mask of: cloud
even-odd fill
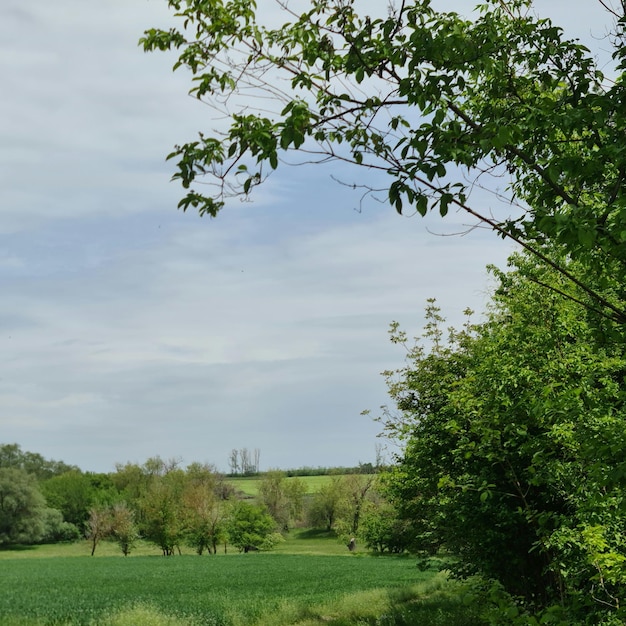
[[[190,215],[165,223],[158,237],[141,235],[141,228],[154,232],[155,222],[137,220],[132,235],[98,253],[91,248],[120,228],[119,218],[102,217],[85,232],[74,222],[76,248],[64,259],[54,255],[42,265],[51,269],[17,277],[0,305],[0,335],[6,360],[0,366],[0,401],[12,418],[4,432],[20,441],[63,451],[62,456],[87,468],[109,470],[114,462],[158,454],[223,463],[231,447],[261,447],[267,464],[280,466],[353,463],[372,455],[378,428],[358,413],[385,403],[385,390],[378,371],[400,364],[402,356],[387,345],[386,327],[395,318],[417,330],[425,298],[435,296],[457,311],[483,300],[481,259],[476,259],[476,243],[466,239],[440,239],[426,233],[422,220],[400,218],[389,212],[364,217],[345,207],[343,220],[323,226],[313,220],[298,232],[288,233],[275,221],[275,237],[251,207],[210,222]],[[293,441],[306,441],[306,449],[295,452]],[[484,245],[485,261],[494,259]]]
[[[364,173],[326,167],[288,168],[270,178],[249,203],[231,202],[215,221],[174,209],[183,190],[168,182],[174,168],[163,159],[173,146],[214,125],[213,113],[186,95],[188,76],[170,73],[171,57],[143,54],[136,44],[145,27],[170,24],[165,2],[118,0],[87,4],[74,0],[7,1],[0,6],[0,194],[0,351],[0,421],[3,441],[92,470],[111,471],[115,462],[140,461],[154,455],[212,462],[225,469],[230,448],[261,448],[263,467],[352,464],[373,459],[379,425],[360,415],[362,409],[376,409],[388,399],[380,371],[402,365],[403,354],[388,343],[387,326],[395,318],[411,333],[420,333],[425,298],[436,296],[451,323],[458,324],[467,305],[481,311],[488,299],[489,282],[483,267],[490,262],[502,265],[510,249],[492,233],[476,229],[465,237],[440,237],[427,231],[451,233],[467,230],[464,216],[452,213],[447,220],[401,217],[373,199],[361,204],[359,192],[331,181],[331,173],[348,182],[363,180]],[[499,210],[488,196],[478,195],[474,200],[487,210]]]

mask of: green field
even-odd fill
[[[226,480],[234,486],[237,490],[250,497],[254,497],[258,495],[259,477],[233,477]],[[307,489],[307,494],[313,494],[319,491],[320,487],[330,481],[337,476],[329,475],[315,475],[313,476],[307,476],[289,477],[285,480],[293,480],[298,479],[306,485]]]
[[[334,533],[320,530],[296,529],[286,535],[284,542],[278,543],[272,553],[289,554],[329,555],[350,556],[345,544],[337,538]],[[0,549],[0,573],[3,567],[2,560],[62,557],[83,557],[90,556],[91,544],[87,540],[69,544],[65,543],[33,546],[24,546],[14,549]],[[159,547],[154,544],[143,541],[138,541],[134,548],[131,556],[161,556],[162,552]],[[115,542],[103,541],[98,544],[94,558],[121,556],[120,549]],[[181,546],[182,554],[197,555],[191,547]],[[231,546],[227,549],[232,553],[237,552],[236,548]],[[358,546],[357,553],[362,554],[365,548]],[[218,551],[223,552],[223,546]]]
[[[28,550],[0,552],[0,626],[82,625],[95,626],[280,626],[291,624],[306,626],[329,624],[338,626],[416,624],[444,626],[467,626],[477,624],[451,583],[435,571],[419,571],[413,558],[370,556],[364,553],[351,554],[334,538],[302,533],[281,546],[282,552],[200,556],[188,554],[172,557],[145,555],[150,547],[144,544],[135,557],[112,556],[112,546],[102,546],[96,559],[83,555],[87,545],[43,546]]]
[[[419,572],[411,559],[273,554],[238,554],[226,556],[202,557],[188,555],[166,558],[153,556],[100,558],[72,557],[3,560],[0,564],[2,591],[0,595],[0,624],[34,623],[51,624],[98,624],[106,615],[137,604],[154,608],[157,612],[179,617],[186,623],[225,625],[249,624],[272,615],[299,612],[303,618],[311,608],[335,602],[344,596],[375,589],[390,589],[409,586],[432,577],[432,573]]]

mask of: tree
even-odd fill
[[[221,480],[212,467],[192,463],[187,469],[187,478],[182,495],[185,535],[187,543],[196,550],[198,555],[202,555],[204,551],[215,554],[217,550],[217,546],[225,537],[225,517],[224,508],[221,498]]]
[[[40,486],[49,506],[61,511],[65,521],[82,528],[89,517],[89,511],[95,500],[95,493],[89,476],[78,470],[72,470],[43,481]]]
[[[39,490],[36,478],[22,469],[11,467],[2,467],[0,471],[0,545],[23,544],[37,543],[45,534],[46,507],[44,498]]]
[[[276,470],[266,472],[262,477],[259,484],[259,497],[280,529],[285,531],[289,530],[290,523],[300,518],[303,508],[303,499],[307,489],[304,482],[296,478],[287,478],[284,472]]]
[[[564,278],[556,272],[548,273],[530,257],[513,257],[514,270],[507,274],[495,271],[499,281],[487,322],[444,335],[441,315],[434,302],[429,302],[424,340],[411,345],[395,323],[392,327],[392,340],[407,347],[407,366],[398,372],[387,372],[388,385],[400,413],[389,412],[384,420],[387,432],[405,445],[387,481],[389,497],[411,523],[424,551],[444,546],[460,558],[455,570],[462,575],[477,573],[498,580],[507,591],[540,609],[555,604],[562,607],[567,623],[582,614],[599,624],[603,610],[620,616],[626,554],[626,517],[623,512],[626,398],[622,388],[626,365],[623,343],[606,341],[581,315],[576,304],[537,284],[537,278],[561,289]],[[569,269],[575,273],[577,265],[570,261]]]
[[[42,544],[44,543],[73,542],[79,540],[82,536],[81,532],[75,524],[64,521],[62,512],[51,508],[45,508],[43,517],[44,533],[40,540]]]
[[[234,475],[237,474],[239,469],[239,453],[238,449],[232,449],[229,455],[230,474]]]
[[[387,502],[379,502],[375,506],[371,506],[366,513],[360,526],[362,536],[367,547],[377,552],[383,553],[387,552],[399,554],[415,548],[415,531],[410,519],[402,518],[395,507]]]
[[[124,502],[119,502],[111,506],[110,511],[110,534],[118,544],[124,556],[128,556],[134,547],[139,536],[137,527],[135,521],[134,511]]]
[[[133,514],[133,520],[142,536],[160,546],[164,554],[171,555],[185,543],[201,554],[206,550],[215,553],[218,545],[225,537],[225,516],[223,502],[234,494],[234,489],[212,465],[192,463],[185,469],[180,468],[180,462],[176,459],[165,461],[158,457],[153,457],[140,466],[134,464],[118,465],[116,473],[110,478]]]
[[[359,530],[361,516],[366,503],[367,496],[375,485],[375,475],[371,474],[348,474],[344,479],[348,505],[349,529],[351,535],[356,535]]]
[[[77,467],[69,465],[60,461],[48,460],[39,454],[22,450],[18,444],[0,444],[0,468],[12,467],[13,468],[22,469],[28,473],[34,475],[40,480],[44,480],[73,470],[78,471]]]
[[[242,501],[236,501],[233,505],[228,518],[227,527],[228,538],[230,543],[237,547],[240,552],[248,552],[251,550],[257,550],[263,543],[265,539],[271,535],[274,528],[274,521],[271,516],[267,513],[263,507],[255,505]]]
[[[185,472],[180,469],[164,469],[164,474],[156,473],[139,500],[141,515],[141,528],[143,536],[160,547],[165,555],[173,555],[176,549],[180,550],[185,537],[185,514],[183,506],[183,495],[185,484]]]
[[[238,450],[234,449],[231,451],[230,458],[231,473],[237,473],[237,469],[242,475],[251,475],[259,473],[260,454],[260,450],[257,448],[251,451],[247,448],[243,448]]]
[[[330,481],[321,486],[319,490],[313,497],[308,510],[308,518],[310,526],[319,527],[323,527],[328,531],[333,530],[337,521],[345,512],[347,508],[347,495],[345,483],[340,477],[332,477]]]
[[[230,195],[249,196],[280,164],[338,161],[390,176],[378,191],[364,185],[366,192],[383,191],[399,213],[407,206],[424,216],[432,208],[444,216],[450,208],[460,209],[504,237],[511,238],[567,278],[559,289],[568,296],[574,287],[583,293],[582,304],[621,327],[626,323],[626,298],[619,285],[626,284],[626,154],[622,149],[625,91],[624,7],[606,14],[613,23],[614,65],[607,80],[599,70],[592,53],[576,41],[569,41],[549,19],[534,18],[530,0],[484,1],[470,19],[455,13],[435,10],[430,1],[401,2],[385,14],[358,15],[353,0],[311,0],[300,14],[280,2],[285,17],[278,28],[263,23],[263,11],[256,12],[256,4],[237,0],[167,0],[182,24],[181,28],[147,30],[140,42],[145,50],[178,50],[175,67],[191,71],[193,95],[218,110],[231,126],[175,148],[168,158],[177,160],[176,178],[188,192],[178,205],[215,217]],[[499,197],[508,192],[506,215],[498,218],[479,211],[472,202],[472,189],[486,187]],[[545,253],[545,242],[560,246],[565,256],[581,262],[579,272],[571,273],[563,257]],[[258,107],[240,94],[260,95]],[[599,274],[613,279],[604,284],[593,279]]]
[[[112,525],[111,512],[110,507],[99,505],[91,508],[89,512],[89,517],[86,524],[86,536],[91,545],[91,556],[94,556],[97,546],[101,540],[109,536],[111,532]]]
[[[254,471],[251,458],[250,451],[246,448],[242,448],[239,452],[241,471],[241,473],[245,475],[252,474]]]

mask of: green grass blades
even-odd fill
[[[91,626],[98,625],[151,624],[155,626],[200,625],[231,626],[278,623],[266,620],[285,619],[284,624],[294,623],[308,616],[315,618],[321,614],[315,607],[331,607],[342,599],[379,589],[388,590],[411,586],[434,577],[432,572],[420,572],[412,559],[329,555],[323,556],[276,554],[238,554],[199,557],[188,555],[166,558],[154,556],[95,558],[72,557],[4,559],[0,561],[0,626],[80,625]]]

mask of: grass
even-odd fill
[[[294,529],[286,536],[285,541],[278,544],[272,552],[280,554],[323,555],[353,556],[348,552],[345,544],[333,532],[311,529]],[[0,547],[0,572],[2,561],[7,559],[14,560],[60,557],[86,557],[91,555],[91,544],[87,541],[80,542],[29,546],[14,546],[9,549]],[[161,556],[161,550],[154,544],[143,541],[138,541],[131,554],[131,558],[139,556]],[[98,544],[94,558],[121,556],[120,549],[116,543],[108,541],[103,541]],[[184,555],[196,555],[193,549],[184,546],[180,549]],[[227,550],[231,553],[236,552],[236,548],[229,546]],[[361,548],[357,547],[357,553],[361,553]],[[218,550],[223,553],[223,546]]]
[[[64,543],[13,547],[9,549],[0,548],[0,572],[2,567],[2,561],[7,559],[14,560],[61,557],[79,557],[90,556],[91,550],[91,544],[87,541],[80,541],[73,543]],[[121,556],[121,550],[115,542],[102,541],[97,546],[95,558],[106,556]],[[159,555],[160,551],[158,547],[151,543],[139,541],[133,551],[133,556],[140,556]],[[193,550],[186,550],[187,553],[192,554]]]
[[[371,556],[361,546],[352,554],[333,533],[300,529],[294,531],[271,553],[239,554],[232,550],[225,554],[199,557],[189,551],[181,556],[163,558],[155,546],[141,542],[129,558],[122,557],[116,544],[104,542],[99,545],[95,558],[91,558],[88,542],[0,550],[0,626],[413,626],[477,626],[482,624],[476,602],[468,602],[462,586],[434,570],[421,571],[412,557]]]
[[[333,531],[318,530],[314,529],[294,529],[287,536],[284,542],[277,544],[273,551],[274,553],[289,554],[312,555],[324,555],[355,556],[350,554],[345,543],[340,540]],[[357,554],[361,554],[361,549],[357,546]]]
[[[150,556],[96,558],[82,557],[28,558],[4,559],[0,564],[2,591],[0,595],[0,624],[58,624],[89,625],[98,624],[130,611],[156,612],[159,616],[182,620],[188,624],[212,624],[218,626],[238,626],[260,623],[284,614],[315,615],[314,607],[323,607],[322,612],[332,613],[332,606],[346,596],[363,593],[409,586],[432,579],[433,572],[420,572],[411,559],[327,555],[281,554],[266,553],[207,556],[202,557],[187,555],[167,558]]]
[[[262,477],[233,477],[226,480],[245,495],[251,498],[258,496],[258,486]],[[327,475],[313,476],[287,477],[286,481],[298,479],[303,482],[307,488],[307,494],[311,495],[319,491],[320,487],[329,482],[337,476]]]

